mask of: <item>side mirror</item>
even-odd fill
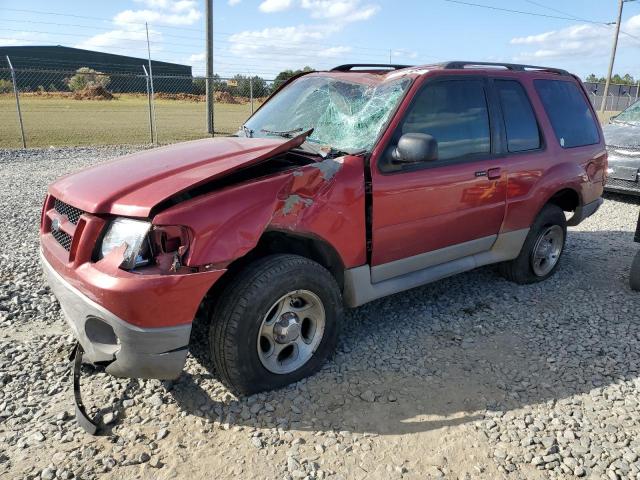
[[[438,159],[438,145],[436,139],[430,135],[422,133],[405,133],[400,139],[397,146],[392,152],[392,158],[394,163],[405,164],[434,161]]]

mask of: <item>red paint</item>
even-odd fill
[[[283,139],[253,139],[229,137],[225,138],[197,140],[139,152],[96,166],[62,178],[49,187],[49,193],[64,202],[91,213],[105,213],[134,217],[147,217],[154,206],[173,195],[242,168],[259,162],[291,148],[302,142],[299,138],[287,141]]]
[[[182,259],[184,268],[172,273],[165,264],[130,273],[117,268],[123,252],[115,251],[99,262],[92,255],[112,214],[147,218],[158,204],[180,192],[285,152],[301,140],[227,138],[209,139],[140,152],[66,177],[51,185],[42,215],[41,242],[44,256],[67,281],[90,298],[123,319],[138,326],[151,327],[190,324],[204,295],[224,273],[227,265],[252,251],[266,231],[275,230],[320,240],[333,249],[346,269],[367,263],[365,172],[369,167],[372,186],[371,204],[372,264],[376,265],[479,238],[528,227],[549,198],[565,188],[575,191],[584,205],[600,197],[606,172],[606,152],[602,140],[598,145],[564,150],[559,145],[532,84],[535,78],[556,78],[555,74],[529,72],[525,74],[498,70],[443,70],[433,67],[381,74],[366,72],[327,72],[315,74],[374,84],[390,78],[403,76],[417,79],[370,155],[368,166],[363,156],[347,156],[324,164],[314,163],[223,187],[165,209],[151,219],[155,226],[183,226],[189,234],[189,249]],[[408,172],[384,174],[377,164],[416,91],[431,77],[453,74],[517,78],[527,90],[545,138],[544,150]],[[86,212],[76,226],[53,209],[53,196]],[[74,240],[68,253],[52,237],[51,222],[55,219]]]
[[[325,181],[320,170],[313,165],[298,168],[295,176],[289,171],[220,191],[184,202],[161,213],[154,218],[154,225],[184,224],[195,233],[186,261],[187,265],[224,264],[243,256],[255,246],[266,229],[289,231],[321,239],[334,247],[346,268],[362,265],[366,261],[364,203],[364,170],[362,157],[348,156],[340,160],[342,164],[340,169],[330,181]],[[301,199],[286,213],[287,198],[295,194]]]
[[[464,70],[435,70],[416,81],[396,116],[375,148],[371,157],[373,184],[373,251],[372,264],[377,265],[482,237],[529,227],[540,210],[555,193],[567,188],[575,190],[583,204],[590,203],[602,195],[603,189],[602,179],[606,168],[606,152],[601,131],[599,144],[580,148],[564,149],[560,147],[543,107],[533,87],[533,80],[539,78],[559,78],[554,74],[529,72],[525,74],[507,71],[478,69]],[[519,80],[525,88],[531,100],[546,142],[546,148],[540,151],[507,155],[491,159],[401,173],[385,174],[378,168],[378,163],[410,103],[413,97],[428,79],[447,75],[482,75]],[[483,171],[490,172],[494,169],[500,169],[497,178],[475,177],[475,172]],[[587,176],[587,166],[592,171]]]

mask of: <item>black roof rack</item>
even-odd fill
[[[356,68],[369,69],[392,70],[397,70],[411,67],[411,65],[385,64],[346,64],[335,67],[330,71],[335,71],[346,72],[354,70]]]
[[[459,61],[453,61],[442,64],[442,68],[447,69],[463,69],[467,67],[472,67],[476,66],[481,67],[485,66],[494,67],[502,67],[514,71],[544,71],[554,73],[561,75],[570,75],[568,71],[561,69],[538,66],[522,64],[503,63],[485,62]]]

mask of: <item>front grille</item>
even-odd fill
[[[65,232],[64,233],[61,229],[56,231],[55,230],[51,232],[53,236],[56,240],[65,250],[70,251],[72,241],[72,237]]]
[[[62,215],[66,215],[69,220],[72,224],[77,225],[80,217],[84,212],[77,208],[67,204],[55,198],[54,205],[54,209]]]
[[[53,208],[59,215],[66,216],[70,223],[77,226],[81,215],[85,213],[85,212],[77,208],[67,204],[55,198]],[[65,250],[70,251],[73,238],[73,232],[70,234],[60,229],[59,224],[57,227],[52,220],[51,231],[52,235],[55,239]]]

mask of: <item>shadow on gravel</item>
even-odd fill
[[[610,200],[628,204],[635,205],[640,205],[640,195],[626,195],[610,192],[605,192],[603,196],[605,200]]]
[[[537,285],[521,286],[504,281],[492,268],[484,268],[386,298],[348,312],[337,355],[317,375],[276,392],[267,392],[250,399],[218,401],[222,387],[210,374],[183,374],[170,391],[182,409],[191,414],[219,419],[234,425],[273,427],[295,430],[343,430],[391,435],[434,430],[480,419],[487,409],[505,411],[563,399],[623,380],[637,379],[640,372],[640,296],[628,287],[628,270],[636,250],[631,231],[570,231],[562,264],[554,277]],[[207,372],[196,363],[188,371]]]

